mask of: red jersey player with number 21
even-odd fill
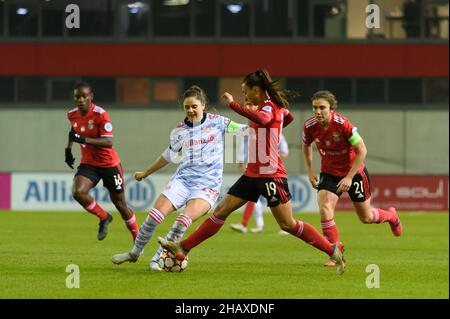
[[[335,112],[337,105],[337,101],[334,95],[329,91],[317,91],[311,99],[314,116],[305,121],[302,137],[303,144],[302,148],[309,179],[313,187],[318,190],[318,202],[321,218],[321,226],[325,237],[332,243],[339,242],[338,231],[334,219],[334,211],[340,196],[344,192],[348,192],[359,219],[365,224],[389,222],[392,231],[395,236],[400,236],[402,232],[402,225],[394,207],[384,210],[377,208],[371,208],[370,176],[364,163],[367,151],[364,141],[358,133],[357,128],[345,117]],[[312,167],[312,149],[311,144],[315,142],[321,157],[321,169],[319,181]],[[334,262],[330,261],[323,264],[327,266],[334,266]]]
[[[102,178],[104,186],[108,189],[111,200],[120,213],[134,240],[138,233],[139,229],[133,212],[126,204],[124,193],[124,179],[119,157],[113,147],[113,129],[108,113],[102,108],[92,103],[93,93],[91,86],[87,83],[79,83],[74,87],[73,100],[77,107],[66,113],[71,126],[68,144],[65,150],[65,161],[73,170],[74,159],[71,150],[73,142],[80,144],[82,157],[74,178],[72,193],[75,200],[89,212],[97,216],[100,220],[97,238],[102,241],[106,236],[108,231],[108,224],[113,220],[112,216],[103,209],[89,194],[89,190],[96,186]]]
[[[266,70],[260,69],[255,72],[249,74],[243,79],[242,88],[246,102],[259,107],[255,110],[244,107],[235,102],[231,94],[225,92],[222,97],[234,111],[249,119],[249,159],[246,171],[230,189],[222,202],[217,205],[212,215],[194,232],[187,238],[180,242],[172,242],[159,237],[159,241],[162,246],[173,253],[179,259],[184,259],[187,253],[202,242],[218,232],[229,215],[248,201],[256,202],[260,195],[266,197],[268,205],[280,228],[320,250],[326,253],[336,264],[337,274],[343,274],[345,266],[340,243],[332,244],[310,224],[293,218],[286,172],[280,157],[279,148],[280,135],[283,127],[287,126],[293,120],[293,116],[287,109],[289,104],[286,98],[292,94],[279,87],[278,81],[273,81]]]

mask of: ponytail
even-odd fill
[[[288,90],[284,90],[281,86],[278,80],[273,80],[267,70],[263,69],[259,69],[254,72],[249,74],[243,79],[243,83],[245,83],[250,88],[256,85],[260,87],[266,94],[271,99],[280,107],[285,108],[289,108],[289,102],[287,101],[293,99],[299,96],[298,92]]]

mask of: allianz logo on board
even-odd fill
[[[42,178],[21,178],[22,184],[16,191],[20,193],[20,201],[28,206],[41,205],[46,205],[55,206],[55,209],[66,207],[69,205],[74,209],[78,205],[71,195],[72,181],[72,176],[64,176],[58,177],[51,176]],[[140,182],[135,181],[130,175],[126,175],[125,182],[125,194],[128,205],[135,211],[144,211],[149,209],[156,198],[157,192],[160,192],[165,183],[160,183],[158,178],[154,179],[148,178]],[[289,188],[292,196],[291,200],[293,211],[300,211],[304,209],[311,200],[312,193],[312,189],[307,179],[302,176],[296,175],[288,176],[289,184]],[[99,204],[105,204],[112,205],[107,189],[105,189],[100,181],[98,185],[89,192]],[[226,194],[227,189],[224,189],[222,195]],[[163,182],[167,182],[166,177]]]
[[[29,179],[26,183],[23,198],[24,203],[41,204],[53,204],[58,205],[71,203],[78,205],[71,194],[72,182],[63,178],[45,179]],[[125,194],[129,207],[136,211],[141,211],[149,209],[155,198],[155,187],[153,183],[150,179],[146,179],[140,182],[135,181],[132,177],[128,177],[125,182]],[[108,190],[103,187],[101,181],[96,187],[91,190],[90,194],[95,200],[101,204],[112,204],[109,195]]]
[[[129,177],[125,182],[125,187],[127,203],[132,209],[136,211],[140,211],[149,210],[151,205],[155,199],[156,195],[155,187],[150,178],[144,179],[140,182],[135,181],[133,177]]]
[[[288,176],[289,189],[292,196],[291,200],[292,208],[293,212],[297,212],[303,210],[307,206],[311,199],[312,186],[310,185],[309,181],[300,176],[294,175],[292,176]]]

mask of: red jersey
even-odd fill
[[[92,103],[89,110],[85,116],[81,114],[78,108],[74,108],[67,113],[67,117],[70,122],[71,126],[75,131],[77,133],[83,137],[95,138],[104,137],[113,137],[113,130],[109,115],[104,109]],[[80,163],[100,167],[112,167],[116,166],[121,162],[116,152],[113,147],[109,148],[96,146],[88,144],[80,144],[82,157]]]
[[[303,131],[302,138],[304,145],[309,145],[314,141],[321,156],[321,172],[336,176],[346,176],[350,169],[355,159],[355,152],[352,146],[348,140],[357,128],[346,118],[339,114],[332,112],[330,122],[327,128],[323,128],[316,118],[312,117],[305,121]],[[364,168],[364,162],[358,170],[359,174]]]
[[[284,117],[290,112],[286,109],[278,107],[275,103],[270,100],[266,100],[258,106],[258,112],[261,112],[270,117],[269,123],[264,126],[249,120],[250,133],[249,136],[249,155],[247,168],[244,175],[250,177],[268,178],[271,177],[286,177],[286,172],[279,153],[280,135],[282,131]]]

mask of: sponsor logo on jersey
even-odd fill
[[[205,144],[209,142],[215,142],[217,139],[217,137],[213,135],[212,135],[205,139],[206,138],[204,138],[196,140],[195,139],[191,139],[187,141],[188,147],[193,147],[191,146]]]
[[[88,123],[88,129],[91,130],[94,128],[94,121],[93,120],[89,120]]]
[[[264,111],[272,112],[270,111],[272,111],[272,107],[268,105],[265,106],[261,109]]]
[[[338,132],[333,132],[335,133],[332,133],[333,140],[336,144],[337,143],[341,142],[341,136]]]

